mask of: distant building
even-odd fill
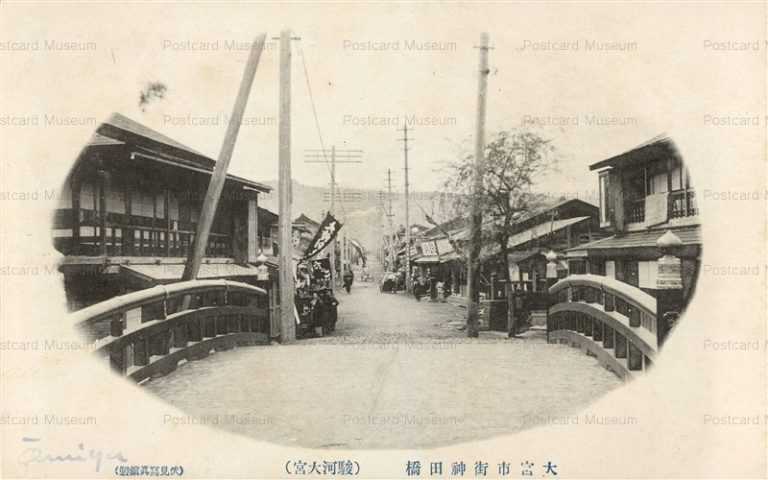
[[[192,246],[205,193],[215,164],[214,160],[120,114],[115,114],[100,126],[80,154],[62,189],[62,198],[53,218],[53,240],[55,248],[65,256],[59,268],[63,274],[70,308],[77,309],[130,291],[180,280],[189,250]],[[258,182],[227,174],[226,180],[198,278],[226,278],[250,281],[255,280],[256,270],[253,265],[259,254],[259,248],[267,242],[267,232],[260,232],[259,223],[270,215],[258,208],[258,195],[270,191],[270,187]]]

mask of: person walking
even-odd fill
[[[345,290],[346,288],[347,293],[351,293],[351,287],[354,279],[354,275],[350,267],[348,266],[347,266],[343,275],[343,283]]]

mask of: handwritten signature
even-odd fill
[[[106,453],[100,449],[89,448],[87,450],[82,442],[77,444],[77,448],[73,451],[67,452],[52,453],[43,448],[31,446],[22,451],[19,457],[19,461],[22,465],[27,466],[31,464],[72,463],[93,463],[96,472],[100,471],[103,460],[112,460],[124,463],[128,461],[120,451],[108,452]],[[23,437],[21,442],[28,443],[40,442],[41,438]]]

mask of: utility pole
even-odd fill
[[[336,178],[335,174],[336,168],[336,154],[335,145],[333,145],[331,149],[331,153],[330,192],[331,196],[330,201],[330,214],[335,216],[335,201],[336,193],[335,195]],[[334,237],[330,246],[330,253],[329,257],[330,261],[331,277],[331,289],[332,293],[335,293],[335,285],[338,279],[335,268],[336,264],[335,260],[336,244],[336,237]]]
[[[409,178],[408,155],[408,134],[407,123],[404,123],[403,130],[404,137],[399,141],[403,141],[404,157],[404,167],[405,177],[404,184],[405,206],[405,230],[406,252],[406,290],[411,293],[412,289],[411,272],[411,253],[410,232],[409,209]]]
[[[292,198],[291,153],[290,149],[291,143],[291,94],[290,90],[291,76],[291,33],[288,29],[281,31],[280,40],[279,127],[279,272],[281,311],[281,341],[286,342],[295,341],[294,294],[294,278],[292,228]]]
[[[305,163],[324,163],[330,166],[330,205],[329,212],[335,216],[336,182],[336,164],[362,163],[362,159],[363,151],[359,149],[345,149],[337,150],[333,144],[330,150],[326,149],[307,149],[305,152]],[[329,258],[331,265],[331,288],[334,289],[337,278],[335,274],[335,260],[336,238],[334,238],[330,245]],[[343,272],[343,261],[342,263],[342,274]],[[343,229],[342,227],[342,235],[344,235]],[[341,251],[343,260],[343,253]]]
[[[392,186],[391,173],[391,169],[388,168],[388,210],[387,215],[391,218],[393,214],[392,213]]]
[[[211,228],[224,185],[228,168],[242,121],[247,101],[265,42],[265,35],[263,34],[257,37],[252,44],[249,56],[234,104],[232,116],[227,128],[221,150],[213,171],[206,193],[197,226],[192,248],[188,256],[182,276],[182,280],[192,280],[197,278],[200,266],[205,253]],[[187,295],[183,301],[185,307],[189,306],[190,299]]]
[[[388,168],[387,174],[388,192],[388,212],[385,213],[388,218],[388,222],[390,233],[390,240],[388,243],[389,248],[388,249],[389,264],[391,267],[394,266],[395,257],[394,246],[394,238],[395,234],[394,230],[393,221],[392,194],[392,186],[391,169]]]
[[[471,237],[467,268],[468,296],[467,337],[479,337],[478,322],[479,300],[478,284],[479,278],[479,258],[481,247],[482,214],[479,197],[483,188],[484,162],[484,138],[487,89],[489,37],[484,31],[481,36],[478,84],[477,112],[474,163],[475,163],[473,196],[470,221],[471,229]]]

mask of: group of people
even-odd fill
[[[451,287],[450,283],[429,275],[417,275],[414,276],[413,287],[413,294],[417,301],[420,301],[423,296],[428,296],[434,301],[445,301],[446,298],[451,295]]]

